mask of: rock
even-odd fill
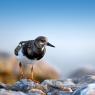
[[[86,75],[88,76],[84,76],[76,80],[77,82],[76,87],[75,85],[75,89],[76,89],[83,86],[93,83],[95,83],[95,76],[93,75]]]
[[[89,84],[81,87],[75,91],[72,95],[95,95],[95,83],[91,83],[93,84]]]
[[[8,86],[4,89],[15,91],[21,91],[28,94],[29,95],[45,95],[44,91],[43,93],[44,89],[43,90],[44,86],[43,88],[39,83],[36,83],[31,80],[25,79],[23,79],[17,82],[13,85],[9,86]]]
[[[34,87],[35,87],[35,83],[32,81],[25,79],[21,79],[23,80],[18,81],[13,85],[11,87],[12,90],[19,91],[27,92]]]
[[[10,54],[11,55],[7,54],[2,54],[4,55],[0,54],[0,82],[4,83],[11,84],[17,81],[18,77],[18,74],[16,74],[20,71],[18,70],[19,68],[17,64],[17,60],[16,62],[15,57]]]
[[[70,88],[74,91],[76,89],[76,85],[73,81],[72,79],[67,79],[63,81],[64,87]]]
[[[85,89],[81,91],[81,95],[95,95],[95,82],[94,84],[90,84],[86,87],[88,88],[85,88]]]
[[[72,79],[67,79],[63,81],[64,86],[69,87],[67,86],[71,87],[69,86],[75,86],[75,84]]]
[[[7,85],[3,83],[0,83],[0,89],[5,88],[6,90]]]
[[[56,69],[46,62],[45,62],[46,61],[40,60],[34,63],[34,65],[33,65],[33,72],[34,74],[33,74],[34,75],[33,78],[35,80],[40,82],[43,82],[44,80],[47,80],[47,79],[57,79],[58,80],[60,77],[58,71]],[[30,72],[28,72],[26,73],[26,77],[27,77],[31,79],[31,69]],[[32,65],[32,64],[31,65]],[[28,70],[29,71],[29,70]]]
[[[42,95],[46,95],[42,90],[36,89],[32,89],[28,91],[30,92],[28,94],[34,93],[37,94]]]
[[[84,76],[78,79],[78,84],[87,84],[94,83],[95,81],[95,76],[93,75],[86,75],[88,76]]]
[[[18,80],[15,84],[11,85],[0,83],[0,95],[95,95],[94,92],[95,94],[95,76],[89,75],[84,77],[83,77],[78,80],[79,82],[77,84],[73,83],[73,80],[72,79],[62,80],[46,80],[39,84],[40,83],[35,83],[34,81],[27,79],[23,79],[19,81]]]
[[[2,89],[0,89],[0,95],[29,95],[27,94],[26,94],[20,91],[16,92],[18,91],[13,91]]]
[[[52,91],[56,91],[56,89],[58,93],[58,89],[60,91],[66,92],[69,93],[67,92],[71,93],[72,91],[72,90],[69,86],[67,87],[64,86],[64,83],[59,80],[44,80],[46,81],[42,82],[41,86],[42,84],[43,88],[44,86],[47,93]]]
[[[77,70],[73,72],[72,72],[71,76],[70,74],[68,78],[72,79],[75,84],[76,82],[76,84],[80,82],[81,78],[81,77],[85,77],[89,75],[93,75],[94,77],[95,73],[95,70],[93,69],[86,68],[82,68]]]
[[[34,91],[27,93],[26,93],[19,91],[14,91],[2,89],[0,89],[0,95],[47,95],[45,94],[38,90],[39,91]]]
[[[37,88],[41,89],[41,88],[40,84],[34,82],[30,80],[24,79],[21,80],[17,82],[13,85],[7,88],[9,89],[17,91],[20,91],[27,92],[32,89],[36,89],[34,88],[39,89]]]
[[[84,76],[78,79],[77,78],[77,83],[74,88],[74,90],[72,87],[73,91],[76,91],[77,89],[77,94],[74,95],[81,95],[79,94],[80,92],[80,91],[87,87],[89,84],[95,83],[95,76],[93,75],[86,75],[88,76]]]
[[[88,76],[84,76],[80,78],[77,80],[78,82],[76,85],[76,89],[72,95],[95,95],[95,76],[93,75],[86,75]]]
[[[42,86],[49,88],[47,87],[52,87],[56,88],[61,89],[64,87],[63,83],[57,80],[46,80],[40,84],[42,84]]]
[[[0,52],[0,82],[8,84],[13,84],[17,81],[21,79],[20,69],[19,67],[19,63],[16,57],[17,56],[15,56],[11,54],[9,55],[5,53],[1,54]],[[41,82],[47,79],[59,79],[60,76],[57,70],[52,66],[46,62],[42,60],[40,60],[34,63],[34,65],[33,74],[34,72],[33,77],[33,79],[37,81]],[[26,76],[23,78],[31,79],[31,69],[29,68],[27,69],[23,69],[24,76]]]
[[[1,84],[1,88],[5,89],[5,91],[7,91],[9,93],[8,91],[12,91],[17,92],[15,91],[20,92],[18,91],[25,93],[23,94],[32,95],[32,94],[35,95],[33,94],[38,95],[44,95],[48,94],[55,95],[66,95],[64,94],[69,95],[71,95],[72,91],[72,89],[70,88],[68,83],[66,83],[67,81],[64,82],[60,80],[46,80],[40,84],[38,83],[36,83],[30,80],[26,79],[21,79],[23,80],[18,81],[13,85]],[[71,84],[69,79],[70,87],[72,83]],[[65,82],[65,86],[64,84]]]
[[[72,93],[66,93],[62,91],[58,90],[53,91],[46,94],[48,95],[72,95]]]

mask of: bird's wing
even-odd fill
[[[19,45],[15,48],[14,53],[17,57],[19,51],[22,47]]]
[[[19,42],[19,45],[15,48],[14,53],[16,55],[18,55],[18,53],[24,44],[28,42],[29,41],[23,41]]]
[[[28,44],[34,40],[29,40],[27,41],[23,41],[19,42],[19,45],[15,48],[14,53],[16,55],[18,55],[18,53],[22,47],[27,45]]]

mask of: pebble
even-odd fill
[[[87,76],[83,78],[80,78],[84,80],[79,80],[81,81],[76,84],[74,83],[72,79],[62,80],[44,80],[42,83],[38,84],[40,83],[36,83],[31,80],[27,79],[23,79],[19,81],[18,81],[13,85],[8,85],[1,83],[0,84],[0,95],[95,95],[95,77],[90,75],[91,76]],[[74,87],[75,89],[72,88]]]

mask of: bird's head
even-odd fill
[[[46,46],[55,47],[55,46],[48,42],[48,41],[47,37],[41,36],[40,36],[36,38],[34,42],[35,42],[35,44],[38,48],[42,48]]]

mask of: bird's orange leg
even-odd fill
[[[33,67],[32,65],[31,72],[31,78],[33,81]]]
[[[34,78],[33,70],[33,66],[32,64],[31,73],[31,80],[37,83],[39,83],[39,81],[36,81]]]
[[[24,78],[24,75],[21,62],[19,63],[20,71],[20,79]]]

